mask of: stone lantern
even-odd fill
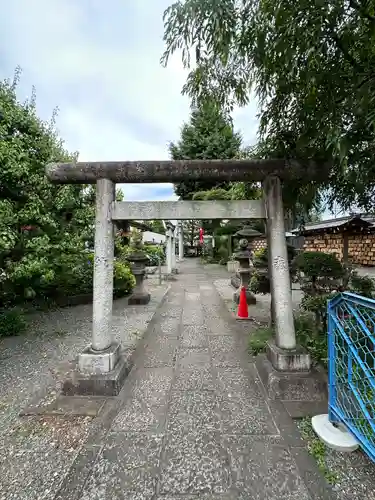
[[[132,294],[128,300],[128,305],[145,305],[149,303],[150,299],[150,293],[145,288],[144,278],[146,273],[146,265],[149,261],[149,260],[143,249],[142,237],[140,233],[136,233],[132,238],[131,253],[127,256],[127,260],[131,263],[131,268],[136,280],[136,284]]]
[[[236,232],[234,236],[242,238],[245,238],[249,243],[251,245],[254,239],[258,238],[263,236],[263,234],[255,230],[248,226],[244,226],[243,228]]]
[[[253,240],[263,236],[261,233],[245,225],[241,230],[237,231],[234,236],[242,238],[247,240],[248,244],[247,248],[249,251],[249,267],[253,267],[251,260],[252,255],[251,252],[248,247],[249,247]],[[241,280],[238,268],[233,276],[232,275],[231,282],[232,286],[237,289],[240,285]],[[236,254],[235,252],[234,257],[236,258]],[[238,262],[237,258],[236,261]]]
[[[239,268],[237,272],[240,281],[238,290],[233,294],[233,299],[237,305],[239,302],[240,294],[242,287],[245,287],[247,303],[248,305],[256,303],[256,299],[254,295],[250,292],[249,287],[250,278],[251,272],[250,263],[251,253],[248,248],[249,242],[244,238],[239,241],[239,250],[234,254],[235,258],[239,263]]]

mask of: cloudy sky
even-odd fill
[[[102,0],[13,0],[2,3],[0,22],[0,79],[12,77],[16,66],[20,65],[23,71],[18,94],[23,99],[29,95],[33,84],[36,88],[38,114],[45,119],[49,119],[55,106],[60,109],[57,124],[60,134],[69,150],[78,151],[82,160],[147,160],[168,159],[168,142],[178,139],[180,128],[189,115],[189,100],[180,94],[186,75],[177,56],[165,70],[159,63],[163,48],[163,31],[162,14],[173,0],[110,0],[106,2]],[[122,186],[127,200],[166,200],[174,198],[173,187],[168,184]],[[241,131],[247,145],[255,142],[257,128],[256,107],[253,103],[246,109],[236,110],[234,116],[236,128]]]

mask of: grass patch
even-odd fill
[[[265,351],[267,342],[273,337],[273,328],[266,326],[262,327],[258,327],[255,331],[251,332],[248,343],[248,350],[250,354],[255,356]]]
[[[20,335],[25,333],[27,326],[27,322],[24,315],[22,311],[16,308],[12,309],[0,311],[0,337],[7,337]]]
[[[326,446],[316,435],[312,427],[311,423],[311,419],[307,418],[300,420],[296,423],[302,437],[306,443],[307,449],[310,454],[316,461],[319,469],[326,479],[329,484],[334,485],[338,482],[338,478],[337,474],[333,471],[328,468],[326,461],[326,453],[328,448]]]
[[[56,337],[65,337],[69,335],[69,332],[65,330],[61,329],[56,329],[54,333]]]

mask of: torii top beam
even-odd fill
[[[284,180],[289,178],[309,180],[326,177],[325,173],[327,169],[312,162],[303,166],[298,162],[291,160],[274,159],[260,160],[255,159],[237,160],[194,160],[162,161],[95,162],[57,163],[51,164],[46,167],[47,178],[52,182],[58,184],[93,184],[99,179],[105,178],[116,183],[174,183],[186,180],[205,180],[254,182],[263,181],[266,177],[274,175]]]

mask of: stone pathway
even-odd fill
[[[155,321],[148,330],[134,367],[119,398],[105,411],[97,430],[83,447],[55,499],[60,500],[191,500],[195,499],[228,500],[309,500],[334,498],[326,488],[293,423],[278,403],[267,401],[253,365],[246,352],[248,326],[236,323],[230,316],[207,273],[195,260],[186,260],[164,303],[157,311]]]

